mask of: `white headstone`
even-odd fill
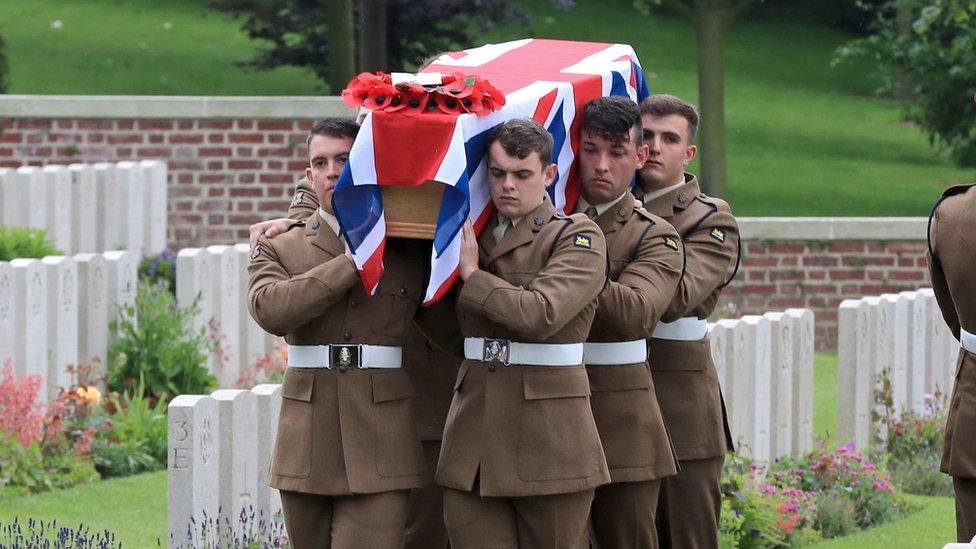
[[[733,382],[733,390],[736,402],[732,414],[736,418],[749,455],[760,461],[768,461],[770,454],[771,378],[770,349],[770,329],[769,320],[759,316],[750,315],[740,318],[734,329]]]
[[[931,351],[933,326],[931,322],[931,312],[926,297],[916,291],[907,293],[912,301],[912,309],[911,356],[910,363],[911,373],[909,377],[912,408],[917,411],[923,411],[925,406],[925,397],[929,390],[928,379],[929,367],[928,362]]]
[[[256,396],[257,417],[257,437],[256,441],[257,455],[256,477],[255,481],[257,488],[255,502],[256,515],[270,522],[281,510],[280,496],[279,491],[268,486],[267,480],[270,469],[277,432],[281,403],[281,384],[261,384],[254,387],[251,391]]]
[[[922,301],[926,311],[926,316],[929,325],[925,329],[923,333],[927,340],[926,348],[927,352],[926,361],[926,392],[933,395],[937,392],[945,393],[944,380],[946,376],[945,365],[947,361],[941,328],[944,324],[941,312],[935,299],[933,291],[929,288],[919,289],[918,299]]]
[[[74,213],[71,226],[72,238],[72,253],[101,251],[98,248],[98,228],[100,224],[96,203],[98,199],[95,172],[90,164],[70,164],[68,168],[71,179],[71,202]]]
[[[78,270],[79,299],[78,304],[78,355],[80,363],[93,365],[92,375],[96,378],[104,377],[106,365],[109,334],[109,320],[107,276],[105,259],[100,253],[84,253],[73,256]]]
[[[891,357],[889,377],[891,381],[891,386],[894,409],[898,411],[910,408],[909,393],[908,366],[910,351],[911,308],[908,298],[900,294],[883,294],[881,298],[881,305],[889,316],[889,331],[891,335]]]
[[[3,167],[0,171],[0,225],[10,227],[28,227],[29,199],[29,194],[25,193],[21,183],[23,176],[14,170]]]
[[[230,518],[232,524],[239,524],[237,520],[242,511],[248,514],[252,513],[257,490],[257,436],[256,400],[255,395],[249,390],[228,390],[216,390],[211,396],[217,401],[220,426],[219,446],[221,459],[220,482],[220,507],[222,516]]]
[[[50,208],[47,229],[49,239],[56,248],[62,252],[69,254],[74,253],[72,238],[72,231],[77,213],[72,203],[72,187],[71,176],[66,166],[58,165],[48,165],[43,167],[42,171],[45,181],[45,189],[49,190],[48,203]]]
[[[120,184],[115,164],[100,162],[93,165],[96,178],[96,190],[97,194],[96,207],[97,236],[97,251],[117,250],[124,248],[122,212],[123,205]]]
[[[198,313],[194,320],[193,331],[198,331],[202,328],[209,326],[215,314],[213,280],[217,275],[219,267],[210,253],[201,248],[182,248],[177,255],[176,271],[177,281],[177,304],[183,308],[189,307],[196,303],[198,309]],[[208,363],[211,373],[217,374],[216,362],[212,360]]]
[[[145,194],[141,168],[137,163],[129,161],[117,162],[116,167],[121,199],[123,240],[124,248],[128,250],[144,250],[145,240],[146,213]]]
[[[220,334],[220,342],[223,352],[219,353],[222,358],[219,368],[219,382],[221,387],[234,387],[243,370],[241,358],[242,353],[240,332],[241,318],[240,301],[243,293],[242,274],[239,267],[238,253],[233,246],[215,245],[206,248],[217,268],[215,275],[211,281],[214,286],[214,306],[216,325]]]
[[[145,224],[144,233],[146,254],[160,254],[166,248],[168,207],[167,178],[167,168],[164,162],[156,160],[144,160],[139,163],[144,187],[145,211]]]
[[[40,260],[20,258],[10,262],[14,275],[14,319],[16,333],[20,335],[14,360],[15,372],[21,377],[25,375],[38,375],[43,380],[38,401],[45,402],[48,398],[46,387],[48,338],[46,277]]]
[[[14,311],[16,306],[14,294],[14,274],[13,269],[9,262],[0,262],[0,367],[9,359],[13,365],[17,344],[22,338],[16,330]]]
[[[872,359],[872,350],[876,337],[871,305],[863,300],[844,300],[839,307],[838,328],[838,430],[839,442],[843,444],[853,441],[858,449],[864,449],[870,444],[871,426],[871,411],[873,407],[873,393],[874,385]]]
[[[72,258],[64,256],[50,256],[42,259],[42,265],[46,276],[47,294],[47,330],[48,334],[47,365],[47,391],[52,397],[58,394],[62,388],[69,388],[72,384],[73,378],[67,370],[68,366],[78,367],[78,290],[76,266]]]
[[[129,307],[135,305],[137,292],[139,252],[133,251],[126,251],[115,250],[102,253],[106,266],[106,282],[108,301],[108,313],[110,322],[119,320],[121,314]],[[110,341],[114,340],[115,335],[110,333]]]
[[[771,372],[771,434],[770,446],[772,459],[791,455],[793,446],[794,410],[793,396],[794,372],[794,340],[793,323],[785,313],[771,312],[762,315],[770,321],[770,334],[771,348],[770,352]]]
[[[217,438],[219,430],[219,420],[216,401],[211,396],[199,395],[179,395],[171,401],[168,408],[168,533],[179,546],[201,547],[200,533],[204,515],[212,519],[218,518],[219,496],[219,475],[221,467]],[[196,527],[191,527],[191,518],[195,521]],[[187,540],[188,530],[191,535]]]
[[[728,381],[729,373],[731,369],[729,364],[730,360],[728,353],[731,339],[732,327],[735,323],[734,320],[724,319],[708,325],[708,334],[709,346],[712,359],[715,366],[718,378],[723,394],[728,395],[731,387]],[[726,401],[726,405],[730,404]]]
[[[50,219],[53,215],[53,203],[47,199],[48,195],[53,192],[54,182],[46,180],[41,169],[34,166],[23,166],[16,169],[14,190],[21,195],[20,205],[25,208],[26,226],[35,229],[42,229],[48,232],[48,240],[51,240],[48,224]]]
[[[793,308],[786,310],[787,317],[791,320],[793,327],[794,376],[793,387],[794,420],[793,435],[793,456],[802,456],[813,449],[813,412],[814,390],[815,338],[815,322],[814,313],[808,309]]]
[[[254,321],[249,312],[247,302],[248,273],[247,268],[250,262],[250,249],[248,243],[240,243],[233,246],[238,258],[239,270],[241,274],[242,286],[239,295],[239,306],[241,323],[240,328],[240,338],[242,342],[242,369],[254,368],[258,359],[264,356],[271,351],[269,335]]]

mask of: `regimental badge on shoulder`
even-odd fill
[[[250,259],[253,260],[257,258],[260,254],[262,250],[261,251],[261,246],[259,243],[254,249],[251,253],[250,255]]]
[[[580,248],[591,249],[592,247],[591,239],[589,236],[579,235],[574,236],[574,246]]]
[[[676,251],[679,250],[678,242],[672,237],[668,236],[664,236],[663,239],[666,246]]]
[[[304,191],[298,191],[295,195],[291,203],[291,206],[294,207],[299,205],[303,202],[304,198]]]
[[[724,243],[725,239],[725,232],[719,228],[715,228],[710,232],[710,236],[720,242]]]

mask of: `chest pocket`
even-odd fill
[[[376,295],[369,298],[376,301],[374,307],[371,307],[371,312],[375,311],[372,321],[372,330],[377,334],[399,339],[404,337],[406,327],[411,321],[420,303],[421,297],[421,289],[418,285],[409,283],[401,279],[394,279],[380,284]]]

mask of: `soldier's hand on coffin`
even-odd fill
[[[467,220],[462,229],[462,238],[459,265],[459,275],[462,280],[466,280],[471,274],[479,269],[478,263],[479,257],[477,238],[474,233],[472,224],[470,220]]]
[[[259,237],[263,235],[270,239],[277,235],[286,231],[292,227],[297,221],[290,218],[279,218],[277,219],[264,221],[251,225],[249,229],[249,241],[251,252],[255,249]]]

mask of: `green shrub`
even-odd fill
[[[0,498],[17,496],[72,487],[78,484],[94,482],[100,478],[91,461],[71,451],[65,452],[47,452],[43,450],[40,443],[33,442],[25,446],[4,433],[0,432]]]
[[[46,232],[42,229],[33,229],[18,227],[0,227],[0,261],[8,261],[18,258],[40,258],[53,255],[59,255],[62,253],[48,241]]]
[[[171,294],[176,295],[176,263],[177,257],[176,253],[167,247],[158,255],[145,257],[140,264],[138,273],[141,280],[145,280],[149,282],[164,282]]]
[[[141,389],[129,394],[112,393],[108,396],[105,407],[114,411],[108,418],[107,429],[99,432],[93,445],[92,450],[96,468],[103,477],[125,476],[162,469],[165,465],[167,454],[167,423],[165,402],[159,399],[153,404]]]
[[[207,358],[216,346],[208,336],[206,326],[194,331],[192,324],[198,310],[196,304],[186,308],[177,307],[174,296],[161,284],[139,283],[135,306],[127,306],[118,319],[110,324],[117,334],[116,341],[110,346],[107,385],[111,391],[140,394],[151,398],[153,402],[160,401],[167,402],[178,394],[206,394],[216,385],[216,380],[206,369]]]

